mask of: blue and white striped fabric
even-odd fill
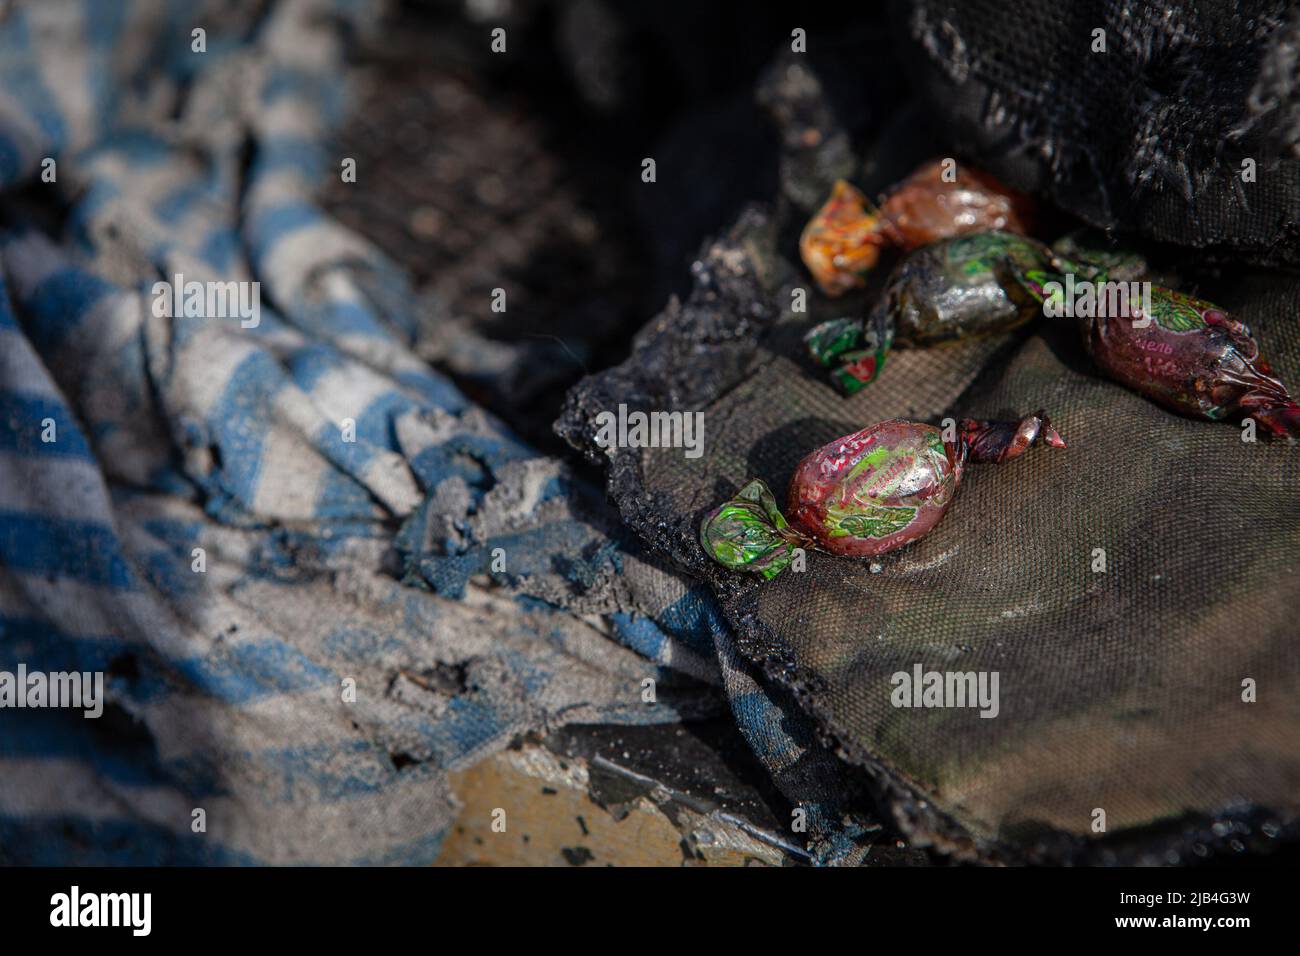
[[[347,102],[341,36],[376,28],[376,4],[362,0],[287,0],[274,4],[48,0],[17,5],[0,24],[0,671],[105,671],[108,708],[98,721],[64,710],[0,710],[0,860],[22,863],[412,863],[433,861],[455,808],[446,776],[529,731],[571,722],[657,722],[705,714],[729,697],[741,728],[793,801],[806,800],[827,860],[843,856],[859,831],[834,807],[834,768],[791,703],[771,697],[735,655],[711,594],[649,560],[600,501],[558,461],[537,455],[415,356],[410,346],[420,316],[404,276],[364,240],[325,217],[312,200],[322,176],[339,167],[324,145]],[[152,290],[180,273],[186,282],[260,282],[260,321],[165,314]],[[58,229],[28,210],[67,209]],[[657,681],[657,702],[642,701],[644,679]],[[192,50],[193,29],[206,29],[206,52]],[[781,775],[811,759],[816,771]]]

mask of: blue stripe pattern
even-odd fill
[[[0,862],[30,864],[431,863],[451,822],[447,775],[533,731],[570,720],[653,723],[730,711],[790,799],[805,802],[828,860],[856,840],[825,773],[782,775],[816,747],[804,717],[737,662],[712,594],[650,561],[595,490],[472,405],[451,380],[415,358],[423,320],[407,276],[368,243],[329,218],[314,201],[321,178],[339,171],[331,139],[348,97],[345,63],[301,64],[282,50],[335,48],[380,22],[376,0],[268,2],[253,25],[206,21],[207,52],[192,51],[193,5],[186,0],[70,0],[42,10],[60,29],[37,31],[24,4],[0,21],[0,92],[18,115],[0,109],[0,191],[36,185],[45,156],[58,161],[58,182],[39,186],[66,203],[66,228],[56,238],[14,205],[0,232],[0,483],[0,672],[102,672],[106,715],[95,721],[72,709],[0,709]],[[238,317],[155,315],[153,285],[181,273],[187,282],[259,282],[260,324],[244,329]],[[150,116],[136,94],[165,81],[181,101]],[[239,72],[262,85],[246,103],[229,95],[228,70],[237,54]],[[98,474],[81,501],[50,501],[57,488],[81,488]],[[192,832],[191,809],[206,805],[209,833]],[[642,679],[660,682],[656,703],[641,700]],[[343,440],[342,417],[356,420],[356,441]],[[285,112],[303,121],[292,133],[277,127]],[[41,440],[45,420],[54,420],[57,441]]]

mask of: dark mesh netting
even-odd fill
[[[1276,86],[1277,47],[1286,19],[1280,6],[1249,15],[1217,3],[1165,17],[1144,4],[1031,3],[1015,25],[988,3],[923,4],[897,12],[922,95],[858,111],[860,125],[840,124],[829,85],[844,82],[843,49],[834,71],[820,70],[812,40],[806,63],[786,53],[759,90],[783,134],[782,192],[702,250],[688,299],[673,303],[643,331],[631,359],[575,388],[557,430],[608,470],[610,491],[625,520],[655,549],[716,588],[743,650],[794,691],[847,761],[864,766],[906,833],[960,853],[999,859],[1179,859],[1199,842],[1225,842],[1253,829],[1295,831],[1300,784],[1300,448],[1277,441],[1244,442],[1238,420],[1214,423],[1179,417],[1097,374],[1070,319],[1042,320],[1025,332],[928,350],[894,350],[876,382],[844,399],[805,356],[800,336],[819,320],[862,313],[876,298],[887,264],[863,292],[834,302],[809,291],[807,312],[792,312],[792,289],[812,286],[798,258],[797,233],[839,170],[813,157],[851,141],[857,181],[875,191],[928,155],[960,155],[1055,202],[1063,226],[1081,220],[1128,229],[1168,284],[1219,303],[1251,327],[1281,380],[1300,388],[1300,279],[1284,264],[1297,262],[1297,163],[1287,107],[1258,92]],[[1045,407],[1070,447],[1036,451],[1003,466],[970,468],[945,519],[921,541],[870,561],[809,553],[807,569],[764,582],[714,565],[698,545],[700,518],[754,476],[766,480],[780,500],[797,461],[828,440],[884,419],[1012,418]],[[704,456],[690,460],[681,449],[596,449],[594,416],[618,407],[704,411]],[[925,670],[999,673],[1000,712],[991,720],[972,709],[894,708],[890,676],[920,664]],[[1260,175],[1245,203],[1238,193],[1239,143],[1258,148]],[[1108,27],[1109,59],[1091,66],[1086,47],[1092,24]],[[1256,683],[1257,700],[1242,700],[1245,680]]]
[[[1297,262],[1300,220],[1300,8],[1289,2],[1160,4],[1111,2],[1033,2],[1008,5],[988,0],[926,0],[897,13],[911,40],[911,70],[928,108],[941,118],[953,148],[978,157],[981,164],[1013,185],[1036,192],[1098,226],[1137,230],[1155,239]],[[1253,182],[1241,178],[1245,161],[1254,163]]]

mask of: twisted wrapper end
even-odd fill
[[[759,574],[766,579],[774,578],[791,564],[798,549],[812,547],[810,539],[790,526],[780,511],[769,487],[760,479],[752,479],[733,497],[708,514],[701,525],[700,539],[706,553],[714,560],[730,569]]]
[[[999,464],[1018,457],[1031,446],[1042,443],[1055,448],[1067,448],[1065,441],[1051,424],[1044,410],[1040,409],[1036,413],[1024,417],[1018,421],[992,421],[965,419],[958,424],[959,442],[963,447],[966,459],[972,462]]]

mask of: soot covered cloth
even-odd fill
[[[1267,147],[1255,89],[1286,87],[1276,70],[1291,48],[1281,15],[1246,17],[1215,3],[1162,19],[1145,3],[1125,18],[1114,4],[1031,4],[1047,33],[1010,29],[1000,6],[922,3],[895,12],[920,93],[901,107],[884,95],[899,64],[827,45],[836,70],[817,57],[782,56],[759,88],[783,132],[782,190],[769,207],[752,209],[700,252],[693,291],[647,325],[630,360],[574,389],[558,430],[590,453],[594,414],[608,406],[705,412],[706,452],[694,461],[671,449],[620,449],[607,458],[610,491],[624,518],[651,546],[715,588],[742,653],[787,686],[848,761],[865,768],[902,828],[917,839],[978,859],[1178,862],[1295,837],[1300,794],[1300,454],[1286,442],[1243,442],[1240,423],[1194,421],[1168,412],[1096,374],[1068,320],[1042,320],[1024,333],[891,353],[878,380],[846,399],[804,355],[802,335],[820,320],[862,314],[875,301],[886,264],[865,292],[832,301],[808,291],[808,312],[794,312],[795,291],[813,286],[797,255],[797,232],[838,175],[878,191],[922,160],[962,147],[957,154],[1057,203],[1059,212],[1120,229],[1169,269],[1173,285],[1219,303],[1252,327],[1282,380],[1300,387],[1300,277],[1294,274],[1297,158],[1286,137]],[[1009,418],[1045,408],[1070,448],[970,474],[947,516],[925,539],[869,562],[809,553],[807,570],[764,581],[714,565],[698,543],[701,518],[753,477],[782,493],[799,459],[817,446],[882,419]],[[894,674],[921,671],[999,674],[998,710],[894,707]],[[1251,129],[1271,180],[1242,204],[1236,157],[1217,154],[1213,130]],[[1063,77],[1075,60],[1051,56],[1052,43],[1088,44],[1092,23],[1110,29],[1111,54],[1080,77]],[[1105,121],[1130,101],[1104,96],[1109,87],[1158,86],[1173,63],[1201,79],[1140,101],[1123,124]],[[852,123],[834,108],[847,59],[869,104]],[[1167,151],[1158,162],[1142,153],[1156,141]],[[1267,107],[1276,118],[1291,115],[1288,100]]]

